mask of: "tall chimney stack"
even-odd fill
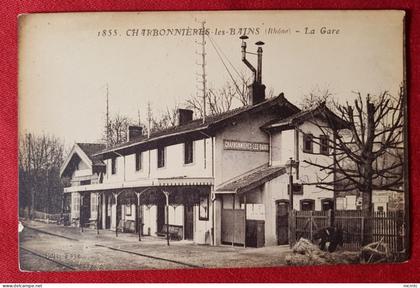
[[[253,82],[249,87],[248,102],[251,106],[263,102],[265,99],[265,85],[262,84],[262,54],[263,50],[261,46],[263,46],[265,42],[259,41],[255,43],[258,46],[257,53],[251,53],[246,51],[247,44],[246,44],[245,40],[249,38],[245,35],[243,35],[239,38],[242,40],[241,49],[242,47],[242,60],[245,64],[254,74],[254,78]],[[257,55],[257,70],[246,58],[246,54],[250,54]]]
[[[256,82],[260,84],[262,84],[262,54],[263,50],[261,46],[265,44],[263,43],[265,42],[259,41],[255,43],[258,47],[257,52],[257,77]]]

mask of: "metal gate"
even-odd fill
[[[221,232],[221,237],[222,243],[228,243],[234,245],[234,244],[245,245],[245,210],[222,209]]]

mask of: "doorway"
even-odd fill
[[[110,229],[111,227],[111,202],[110,195],[108,194],[104,194],[105,202],[105,229]]]
[[[165,223],[165,206],[162,202],[157,205],[157,231],[158,233],[162,231],[163,227],[163,226]]]
[[[184,207],[184,239],[187,240],[193,240],[193,221],[194,217],[193,210],[193,205],[189,204],[185,204]]]
[[[90,192],[87,192],[86,194],[85,192],[81,199],[80,216],[80,226],[81,224],[84,228],[89,222],[89,220],[91,216],[90,213],[91,209],[91,205]]]
[[[289,202],[286,200],[280,200],[276,201],[276,207],[277,239],[278,245],[284,245],[288,244],[288,226],[289,221],[288,218]]]

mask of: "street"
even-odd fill
[[[25,221],[23,231],[19,233],[20,251],[20,269],[26,271],[59,271],[82,270],[128,270],[161,269],[210,268],[237,267],[269,267],[285,265],[285,257],[290,251],[288,246],[280,246],[257,248],[246,248],[226,245],[218,246],[197,245],[189,241],[170,241],[170,247],[166,245],[166,239],[150,236],[145,236],[140,243],[136,234],[120,233],[117,238],[112,231],[99,230],[99,235],[95,229],[85,229],[83,233],[79,228],[61,226],[32,221]]]

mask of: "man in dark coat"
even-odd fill
[[[313,236],[314,241],[315,240],[319,240],[320,238],[319,246],[321,250],[325,250],[327,248],[329,252],[333,252],[337,249],[338,245],[343,246],[343,232],[341,229],[334,227],[329,227],[318,230]]]

